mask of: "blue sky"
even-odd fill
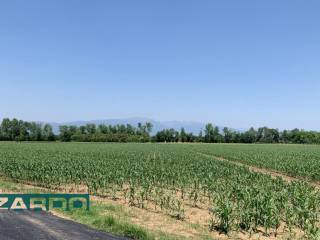
[[[16,117],[26,120],[63,121],[134,117],[139,116],[162,120],[179,120],[211,122],[236,128],[267,126],[281,128],[300,128],[320,130],[320,24],[320,1],[271,0],[267,1],[162,0],[158,1],[102,1],[57,0],[53,1],[21,1],[12,0],[0,2],[0,117]]]

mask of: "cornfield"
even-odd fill
[[[302,180],[292,181],[287,181],[281,178],[251,171],[245,166],[240,166],[231,162],[234,161],[276,170],[286,174],[310,180],[320,180],[320,147],[316,146],[276,145],[243,145],[213,144],[117,144],[55,143],[0,143],[0,172],[2,176],[19,181],[27,181],[39,186],[55,189],[70,185],[85,186],[92,195],[114,198],[123,198],[128,205],[141,208],[153,207],[173,216],[182,221],[187,221],[185,214],[186,207],[196,207],[206,209],[210,219],[207,224],[208,230],[221,232],[227,234],[232,231],[243,231],[251,235],[258,231],[262,231],[267,236],[276,236],[281,231],[300,231],[308,238],[315,238],[319,237],[320,194],[317,188]],[[216,157],[223,157],[230,161],[221,161]]]

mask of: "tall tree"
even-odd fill
[[[47,141],[51,141],[55,140],[55,138],[52,128],[52,126],[48,124],[45,124],[43,128],[43,134],[42,132],[43,140]]]
[[[212,124],[210,123],[209,123],[205,125],[204,136],[204,141],[208,143],[210,143],[214,141],[214,129]]]
[[[152,123],[148,122],[146,122],[145,126],[146,124],[146,129],[149,135],[151,134],[153,126]]]
[[[184,128],[181,128],[180,133],[180,141],[183,142],[187,142],[187,135]]]

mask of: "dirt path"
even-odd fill
[[[314,187],[318,189],[320,189],[320,182],[312,182],[305,179],[301,177],[296,177],[290,176],[282,172],[280,172],[273,170],[265,168],[263,168],[251,165],[244,163],[239,162],[227,159],[220,156],[216,156],[214,155],[197,152],[200,155],[213,158],[220,161],[228,162],[235,165],[247,167],[250,171],[260,173],[269,175],[272,177],[277,178],[275,177],[280,177],[286,181],[290,182],[293,181],[303,181]]]

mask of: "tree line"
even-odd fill
[[[9,118],[4,118],[1,123],[0,130],[0,140],[9,141],[52,141],[56,140],[56,137],[52,130],[52,126],[48,124],[42,124],[34,122],[30,122],[14,119],[10,120]]]
[[[150,136],[152,129],[152,124],[148,122],[144,124],[140,123],[139,122],[137,127],[127,124],[109,125],[101,124],[97,126],[94,124],[87,124],[83,126],[78,127],[74,126],[69,126],[63,125],[59,127],[60,131],[59,139],[62,141],[92,142],[146,142],[150,141]]]
[[[222,130],[218,127],[210,123],[206,124],[203,130],[197,135],[187,132],[182,128],[178,131],[174,129],[166,129],[159,131],[154,135],[151,134],[153,127],[151,123],[147,122],[143,124],[139,122],[136,127],[129,124],[108,125],[102,124],[98,125],[92,124],[88,124],[81,126],[71,126],[63,125],[59,126],[59,134],[54,134],[51,124],[43,124],[34,122],[30,122],[14,119],[6,118],[2,120],[0,127],[0,140],[5,141],[59,141],[68,142],[72,141],[79,142],[192,142],[215,143],[286,143],[309,144],[320,144],[320,132],[312,131],[307,131],[298,129],[278,131],[278,129],[263,127],[257,129],[251,128],[246,131],[238,131],[225,127]]]

